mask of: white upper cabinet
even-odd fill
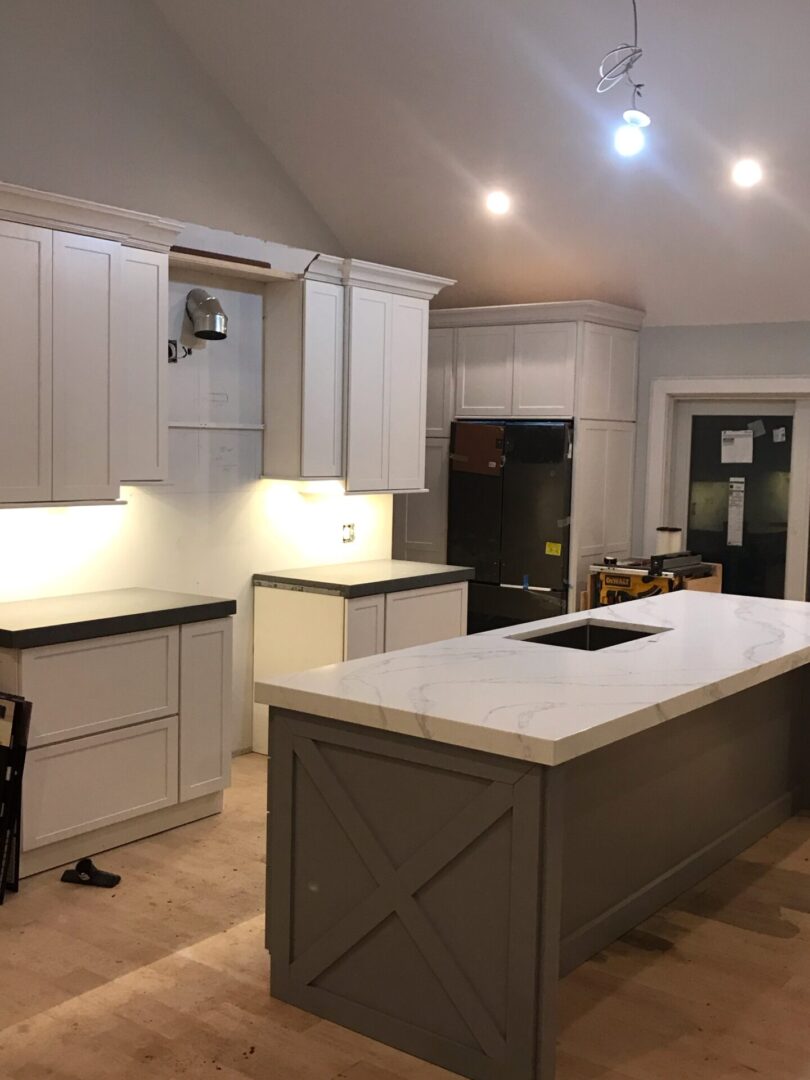
[[[349,369],[347,423],[347,491],[411,490],[424,488],[424,453],[427,380],[428,300],[358,287],[351,287],[349,304]]]
[[[456,403],[455,414],[460,417],[523,417],[527,418],[568,417],[573,416],[577,337],[577,325],[573,322],[463,327],[457,331]]]
[[[113,241],[55,231],[53,267],[53,498],[58,501],[104,500],[117,498],[120,477],[115,433],[120,389],[118,383],[121,350],[119,305],[121,246]]]
[[[425,485],[425,444],[428,344],[428,301],[394,294],[393,299],[388,431],[389,453],[388,487],[393,490],[422,489]]]
[[[0,220],[0,323],[3,327],[3,344],[0,359],[0,502],[37,502],[51,500],[51,295],[53,234],[49,230]]]
[[[297,479],[339,478],[343,473],[344,289],[342,285],[313,279],[269,285],[265,293],[265,410],[264,473],[268,476]]]
[[[454,409],[453,392],[453,374],[455,339],[455,331],[449,327],[429,330],[427,388],[426,438],[449,438]]]
[[[514,368],[512,414],[516,417],[571,417],[574,411],[575,369],[577,342],[577,324],[572,322],[515,326]]]
[[[120,476],[123,481],[158,481],[167,479],[168,412],[167,375],[168,304],[168,254],[123,247],[121,270],[122,316],[120,386],[120,407],[118,413],[118,428],[120,443]]]
[[[635,331],[585,322],[580,372],[578,380],[577,415],[583,418],[633,422],[636,418],[638,351],[638,335]]]
[[[347,451],[347,489],[354,491],[378,491],[388,488],[389,464],[389,444],[388,435],[390,408],[393,302],[392,294],[364,288],[351,288],[349,304],[349,373],[347,418],[348,428]]]
[[[458,329],[456,383],[456,415],[462,417],[505,417],[511,415],[513,382],[515,330],[513,326],[483,326]]]

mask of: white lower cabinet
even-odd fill
[[[350,660],[385,652],[386,618],[386,610],[385,597],[379,594],[366,597],[352,598],[345,601],[345,626],[343,650],[343,660]]]
[[[467,582],[460,582],[436,587],[389,594],[385,598],[385,651],[392,651],[459,636],[465,632],[467,617]]]
[[[180,629],[180,754],[179,762],[180,801],[184,802],[219,791],[229,785],[231,754],[229,720],[232,691],[232,623],[230,618],[185,624]]]
[[[79,854],[90,854],[181,823],[181,819],[162,821],[156,813],[187,802],[186,821],[217,811],[218,807],[198,800],[218,794],[229,784],[232,648],[232,619],[219,619],[20,650],[0,649],[0,688],[23,696],[33,703],[31,734],[24,786],[23,829],[23,874],[70,861]],[[38,851],[28,871],[24,853]],[[117,825],[114,836],[101,831]]]
[[[449,457],[450,440],[446,438],[430,438],[426,441],[425,462],[425,485],[428,491],[394,496],[393,543],[393,554],[396,559],[443,564],[447,562],[447,531],[448,509]]]
[[[172,714],[178,713],[179,630],[176,626],[154,630],[29,649],[20,652],[21,683],[26,697],[34,703],[29,746],[34,748]]]
[[[254,588],[254,683],[279,675],[379,654],[397,649],[466,634],[468,585],[464,582],[350,598],[290,588],[277,588],[258,585]],[[254,704],[253,750],[262,753],[268,753],[268,711],[265,705]]]
[[[178,798],[178,718],[174,716],[30,751],[26,764],[23,806],[23,851],[29,851],[132,818],[174,805]]]

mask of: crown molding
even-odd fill
[[[344,264],[346,260],[342,257],[320,253],[312,262],[302,276],[308,280],[314,280],[336,284],[344,284]]]
[[[0,182],[0,218],[52,229],[100,237],[117,241],[124,245],[162,252],[168,251],[183,228],[183,223],[162,217]]]
[[[353,259],[345,259],[343,269],[343,284],[397,293],[430,300],[442,289],[456,283],[453,279],[445,278]]]
[[[645,313],[640,310],[593,300],[571,301],[440,309],[430,311],[430,328],[445,328],[500,325],[534,324],[548,322],[583,321],[632,330],[640,330]]]

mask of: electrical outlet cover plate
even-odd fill
[[[355,539],[355,524],[352,523],[342,525],[342,535],[343,543],[352,543]]]

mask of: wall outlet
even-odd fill
[[[343,543],[353,543],[355,540],[355,523],[349,523],[342,526],[342,537]]]

